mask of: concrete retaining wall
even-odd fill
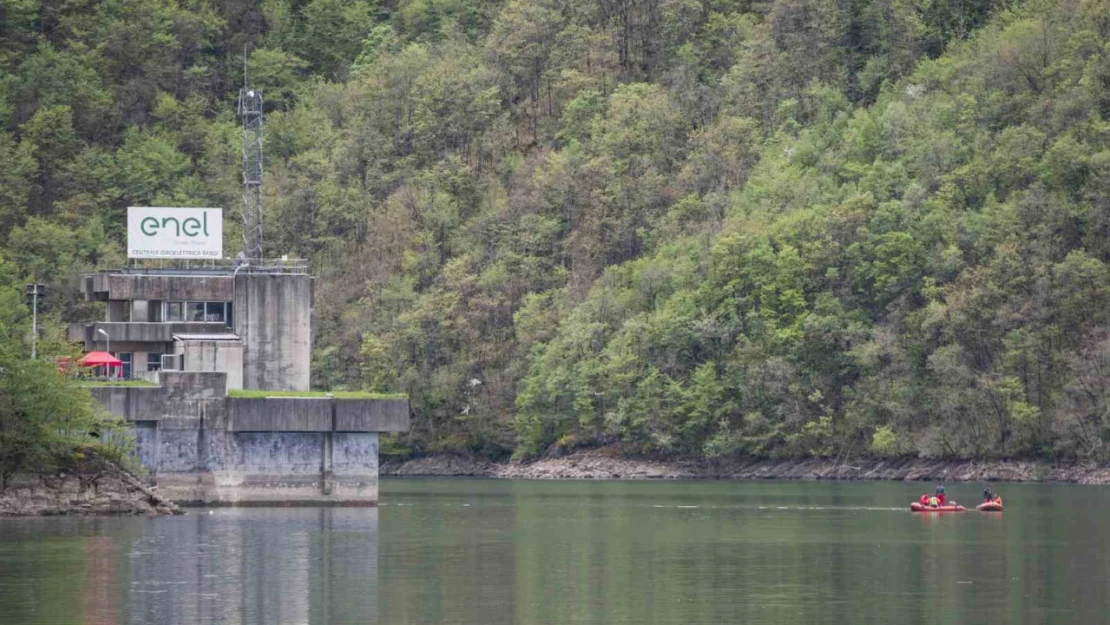
[[[277,397],[273,398],[228,398],[229,430],[237,432],[325,432],[333,430],[332,415],[332,401],[327,398],[296,398]]]
[[[348,399],[337,399],[335,403],[335,431],[362,432],[368,431],[385,432],[400,432],[409,430],[409,403],[407,399],[374,399],[370,400]]]
[[[266,505],[374,505],[377,501],[379,436],[376,432],[344,433],[322,432],[242,432],[159,429],[153,442],[148,434],[139,437],[138,455],[163,496],[181,504]]]

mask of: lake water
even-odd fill
[[[463,480],[384,480],[379,509],[193,509],[184,517],[149,519],[0,519],[0,623],[17,625],[220,624],[262,625],[376,623],[387,625],[450,623],[481,625],[571,623],[608,624],[758,623],[762,624],[927,623],[1110,623],[1110,488],[1057,485],[1000,485],[1005,513],[913,514],[906,506],[923,491],[923,484],[779,482],[554,482]],[[976,504],[983,485],[949,485],[950,498]]]

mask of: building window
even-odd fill
[[[232,304],[228,302],[194,302],[165,302],[165,322],[202,322],[223,323],[228,327],[232,327]]]
[[[122,379],[127,380],[132,379],[132,353],[122,352],[115,355],[122,363]]]
[[[154,353],[147,353],[147,371],[159,371],[161,368],[161,362],[162,354]]]
[[[209,322],[225,322],[225,304],[222,302],[208,302],[206,305],[206,316],[205,320]]]
[[[163,319],[164,307],[161,301],[153,300],[149,302],[149,321],[154,322],[161,322]]]

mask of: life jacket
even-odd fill
[[[929,506],[933,507],[937,507],[939,504],[939,500],[938,498],[934,496],[929,499]]]
[[[920,499],[920,503],[923,505],[929,505],[929,497],[927,494],[923,494],[921,498]]]

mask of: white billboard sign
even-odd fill
[[[128,258],[220,259],[223,255],[222,208],[134,207],[128,207]]]

